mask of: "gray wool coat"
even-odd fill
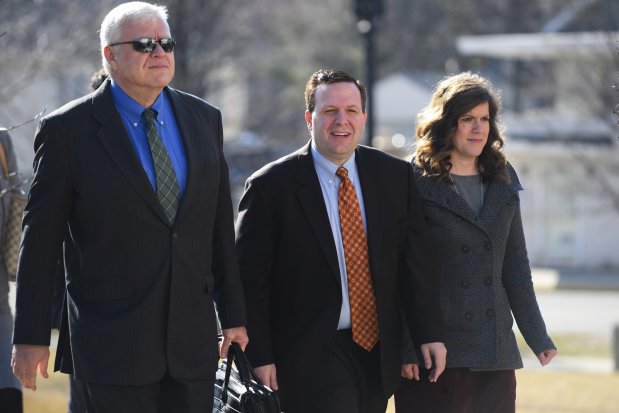
[[[508,164],[509,183],[494,179],[485,185],[484,203],[478,218],[463,198],[447,182],[438,182],[435,177],[422,176],[420,168],[414,169],[423,205],[430,241],[438,256],[438,263],[441,267],[441,301],[446,328],[447,367],[468,367],[474,369],[504,370],[522,368],[522,362],[512,327],[515,320],[527,343],[536,355],[545,350],[555,347],[547,331],[535,297],[523,232],[518,191],[523,189],[513,168]],[[417,358],[411,350],[410,339],[406,338],[409,350],[404,352],[405,362],[417,362]]]

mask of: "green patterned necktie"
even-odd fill
[[[156,125],[156,120],[157,112],[149,108],[142,111],[142,118],[145,123],[147,137],[152,156],[156,178],[156,190],[159,201],[170,223],[173,224],[174,222],[179,202],[179,188],[175,171],[168,153],[159,136]]]

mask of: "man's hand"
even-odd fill
[[[246,329],[244,326],[226,329],[222,329],[223,340],[220,344],[220,358],[227,358],[228,351],[230,346],[232,342],[237,342],[243,351],[244,351],[249,341]]]
[[[421,351],[423,356],[425,367],[428,370],[434,367],[429,374],[429,382],[436,382],[444,370],[446,365],[446,357],[447,351],[443,343],[439,342],[421,344]]]
[[[36,376],[37,368],[43,378],[48,379],[47,369],[50,352],[48,346],[40,345],[17,344],[13,346],[11,366],[14,374],[20,381],[25,388],[36,390]]]
[[[559,352],[555,349],[549,349],[542,352],[537,356],[539,360],[541,365],[543,366],[547,365],[557,354]]]
[[[254,368],[255,372],[259,379],[262,384],[270,388],[275,391],[277,391],[278,387],[276,375],[276,369],[275,364],[270,364],[262,366]]]
[[[419,374],[419,368],[418,364],[403,364],[401,370],[401,377],[408,379],[414,379],[417,381],[421,380],[420,379]]]

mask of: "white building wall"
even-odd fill
[[[526,142],[510,142],[506,151],[508,157],[519,173],[521,182],[525,190],[520,194],[524,227],[530,262],[535,266],[554,266],[600,268],[619,267],[619,254],[616,249],[619,238],[619,205],[613,204],[612,197],[619,194],[619,184],[615,184],[619,162],[619,154],[615,146],[575,147],[561,143],[533,144]],[[610,182],[614,187],[615,193],[605,188],[602,182]]]

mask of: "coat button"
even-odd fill
[[[464,254],[465,253],[469,252],[470,247],[466,244],[465,244],[461,246],[461,250]]]
[[[493,282],[493,281],[491,277],[486,277],[484,280],[484,285],[489,286],[491,286]]]
[[[173,233],[172,234],[172,238],[175,240],[179,239],[178,238],[178,234],[175,232]]]
[[[468,312],[464,314],[464,317],[466,321],[471,321],[473,318],[472,314]]]
[[[486,312],[487,317],[489,318],[493,318],[495,314],[494,310],[492,309],[488,309]]]
[[[487,250],[491,250],[492,248],[491,242],[489,241],[488,241],[484,244],[484,248]]]
[[[470,282],[467,280],[462,280],[461,283],[461,287],[464,288],[468,288],[470,286]]]

